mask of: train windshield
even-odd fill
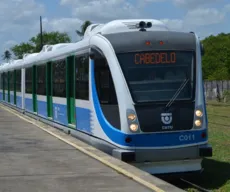
[[[158,51],[156,52],[152,51],[150,52],[141,52],[119,53],[117,55],[120,64],[129,87],[131,93],[133,98],[136,103],[163,101],[167,102],[174,96],[180,87],[183,82],[187,80],[189,82],[183,88],[180,92],[175,101],[180,100],[189,100],[193,99],[194,92],[195,86],[194,75],[195,71],[194,56],[194,52],[190,51]]]

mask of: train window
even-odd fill
[[[98,98],[99,98],[100,105],[104,115],[107,120],[114,128],[119,129],[121,128],[119,110],[117,99],[117,98],[114,85],[110,70],[107,62],[105,58],[103,57],[94,60],[95,67],[94,68],[95,76],[95,80]]]
[[[0,88],[2,91],[3,87],[3,81],[4,83],[3,78],[4,77],[3,74],[4,73],[0,74],[1,78]]]
[[[25,79],[26,85],[26,91],[25,89],[26,93],[31,94],[32,94],[32,78],[33,70],[32,69],[34,68],[30,67],[28,68],[26,68],[26,78],[25,76],[26,81]]]
[[[40,95],[46,95],[46,65],[44,64],[45,65],[41,65],[37,66],[37,94]]]
[[[193,100],[195,91],[195,83],[194,78],[195,74],[194,63],[194,52],[190,51],[174,51],[154,52],[140,52],[118,53],[117,56],[133,98],[136,103],[154,102],[161,101],[167,101],[171,99],[175,94],[185,80],[188,80],[188,82],[181,91],[175,100]]]
[[[8,90],[8,73],[6,73],[8,72],[4,73],[4,89],[7,90]]]
[[[87,54],[83,54],[85,55],[80,55],[75,57],[76,69],[76,99],[89,100],[89,55]]]
[[[52,68],[53,84],[53,96],[58,97],[66,97],[66,63],[64,59],[58,61],[56,61],[52,64]]]
[[[17,70],[16,73],[16,90],[17,92],[21,92],[21,70]]]
[[[9,75],[10,73],[10,91],[14,91],[14,72],[12,71],[10,71]]]
[[[109,67],[105,58],[100,58],[102,59],[96,59],[95,62],[95,78],[98,96],[100,101],[100,103],[107,104],[117,104],[117,99],[114,85],[111,74],[109,68]]]

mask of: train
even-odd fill
[[[199,173],[203,171],[202,160],[206,157],[212,157],[212,148],[208,140],[208,124],[202,74],[202,57],[204,53],[204,48],[198,36],[193,32],[183,32],[172,30],[160,20],[150,19],[123,19],[113,20],[107,23],[92,24],[88,26],[81,41],[73,43],[61,43],[53,45],[44,45],[40,52],[24,54],[22,59],[11,60],[0,65],[0,97],[1,103],[63,131],[81,140],[114,157],[130,164],[151,174],[168,174]]]

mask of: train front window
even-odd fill
[[[186,85],[177,97],[176,100],[192,100],[195,86],[194,77],[195,68],[194,67],[194,52],[190,51],[159,51],[157,52],[152,52],[118,53],[117,56],[133,98],[136,103],[150,102],[157,101],[169,101],[173,97],[180,87],[183,82],[188,78],[188,82]]]

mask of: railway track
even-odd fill
[[[180,181],[186,184],[188,186],[185,188],[191,188],[191,186],[194,190],[195,189],[199,192],[211,192],[211,191],[200,186],[185,179],[181,178],[180,177]]]
[[[190,190],[188,191],[195,192],[210,192],[212,191],[204,188],[205,187],[199,186],[199,185],[184,178],[179,178],[171,180],[161,178],[167,182],[172,184],[173,185],[186,191],[186,189],[191,189],[191,188],[194,190]]]

